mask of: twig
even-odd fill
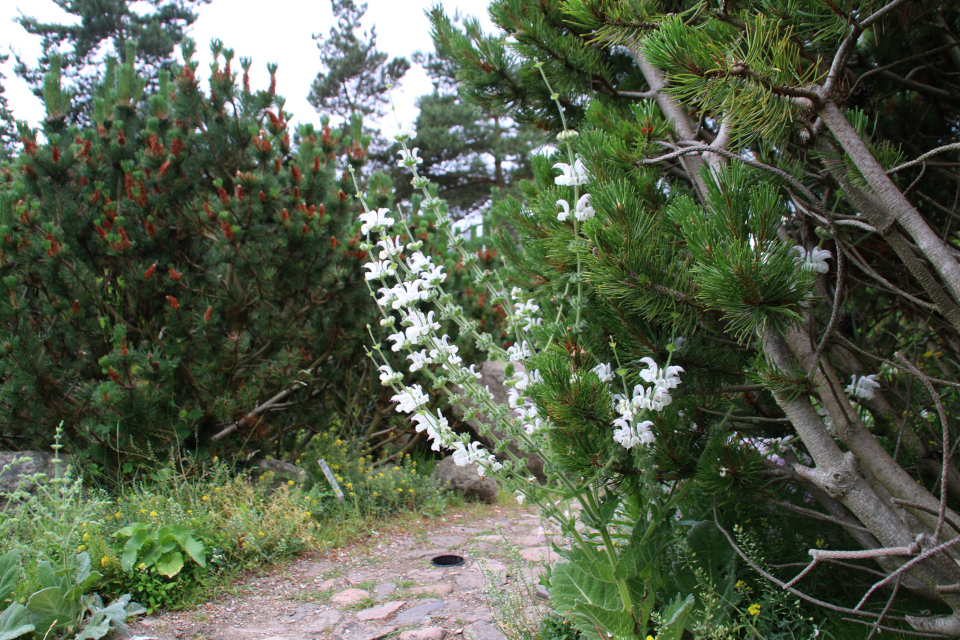
[[[960,143],[952,143],[934,149],[926,153],[911,161],[904,163],[886,171],[887,175],[895,173],[901,170],[924,162],[928,158],[932,156],[946,151],[955,150],[960,150]]]
[[[836,517],[827,515],[816,511],[770,498],[764,498],[767,502],[774,505],[800,514],[815,519],[835,524],[843,528],[856,530],[867,533],[871,533],[868,529],[856,524],[845,522]]]
[[[804,570],[786,584],[784,588],[791,587],[812,571],[821,560],[842,559],[869,559],[894,556],[913,556],[920,551],[920,546],[915,541],[910,547],[893,547],[852,551],[844,551],[811,549],[808,553],[813,559]],[[884,581],[890,577],[885,576]]]
[[[947,478],[949,466],[949,449],[950,442],[949,429],[941,399],[926,375],[921,372],[898,351],[894,354],[912,374],[918,377],[934,401],[942,426],[941,446],[942,450],[942,470],[940,478],[940,500],[938,522],[933,541],[938,542],[941,535],[946,513],[947,485]]]
[[[715,500],[713,508],[714,514],[714,522],[718,529],[725,537],[734,550],[747,564],[764,578],[782,588],[788,592],[802,599],[832,611],[875,618],[880,615],[864,611],[859,611],[843,607],[815,598],[792,587],[787,587],[785,583],[763,569],[744,553],[728,531],[720,525],[717,513]],[[895,620],[899,622],[907,622],[906,618],[900,617],[890,617],[889,620]],[[943,636],[930,636],[934,638]]]
[[[925,551],[921,554],[910,560],[899,567],[885,578],[871,586],[854,609],[857,610],[863,605],[872,593],[895,577],[899,577],[908,569],[942,551],[960,542],[960,536],[950,541],[938,545]]]
[[[790,418],[770,418],[755,416],[741,416],[730,413],[726,413],[707,409],[702,407],[698,409],[705,413],[732,419],[730,421],[748,421],[774,423],[790,423]]]

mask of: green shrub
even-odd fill
[[[0,169],[0,262],[6,294],[0,297],[0,433],[21,448],[45,446],[49,425],[64,421],[69,450],[103,465],[123,464],[126,452],[187,442],[192,450],[210,445],[210,438],[239,421],[231,448],[268,439],[276,452],[294,447],[305,428],[351,411],[344,388],[355,389],[369,363],[363,356],[366,323],[373,320],[355,235],[355,205],[350,204],[342,157],[353,167],[364,164],[364,140],[308,124],[291,132],[281,96],[239,83],[231,68],[233,53],[215,42],[210,94],[201,91],[192,43],[184,43],[185,64],[159,76],[159,93],[146,98],[137,91],[133,66],[109,64],[93,123],[85,128],[68,127],[57,106],[64,101],[55,66],[47,82],[47,117],[40,132],[22,129],[24,149],[13,165]],[[263,400],[285,390],[294,410],[249,415]],[[250,61],[241,60],[245,76]]]

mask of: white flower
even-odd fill
[[[411,353],[405,358],[412,361],[409,369],[411,373],[415,372],[423,367],[424,365],[433,363],[433,361],[430,357],[426,349],[422,349],[421,351]]]
[[[721,467],[719,471],[719,475],[722,477],[726,477],[727,473],[731,470],[725,467]]]
[[[429,269],[421,276],[420,281],[424,289],[428,289],[437,286],[446,280],[446,275],[443,271],[444,267],[440,265],[431,265]]]
[[[433,330],[439,330],[440,326],[439,323],[434,321],[434,311],[430,311],[426,314],[416,309],[412,309],[401,322],[406,325],[405,334],[412,344],[418,344],[421,338],[429,334]]]
[[[378,241],[376,246],[380,246],[382,249],[379,253],[379,257],[381,260],[394,258],[401,254],[404,248],[402,241],[400,241],[400,235],[395,238],[387,236]]]
[[[390,306],[392,302],[396,300],[396,296],[392,290],[384,287],[381,287],[378,291],[381,295],[381,297],[376,299],[379,306],[382,307]]]
[[[528,343],[525,340],[521,343],[512,345],[507,350],[509,360],[513,362],[520,362],[527,358],[531,358],[533,354]]]
[[[482,373],[476,370],[477,365],[472,363],[466,371],[476,379],[478,380],[482,379]]]
[[[591,196],[590,194],[585,194],[577,201],[575,216],[577,220],[582,222],[594,217],[595,213],[594,207],[590,206]]]
[[[393,263],[387,260],[383,260],[379,261],[375,261],[364,264],[363,267],[371,271],[365,275],[366,280],[384,279],[387,276],[395,275],[396,269]]]
[[[411,150],[402,149],[396,153],[401,157],[397,164],[398,167],[412,167],[423,162],[423,159],[418,157],[419,149],[416,147]]]
[[[639,444],[649,444],[655,441],[655,437],[652,431],[653,422],[649,421],[644,421],[637,425],[633,425],[628,421],[622,418],[614,421],[614,424],[619,427],[614,432],[613,439],[627,449],[630,449]]]
[[[418,251],[409,256],[407,259],[407,264],[412,273],[417,274],[432,265],[432,261],[430,257],[424,256],[425,255]]]
[[[409,413],[415,411],[428,402],[428,397],[424,394],[420,385],[416,384],[407,388],[399,394],[393,396],[390,400],[398,403],[397,410],[399,412]]]
[[[402,374],[398,372],[393,371],[392,368],[387,365],[383,365],[379,367],[379,371],[381,371],[380,378],[382,384],[388,385],[402,381]]]
[[[804,269],[819,272],[817,273],[825,274],[829,272],[829,266],[826,262],[827,259],[832,259],[832,254],[830,251],[813,248],[808,252],[801,246],[792,247],[798,254],[798,262],[802,263],[801,266]]]
[[[453,456],[454,462],[459,466],[465,466],[471,464],[476,464],[478,468],[478,474],[483,477],[488,470],[498,471],[503,466],[498,462],[493,454],[489,454],[482,450],[480,443],[476,442],[471,442],[468,446],[459,441],[453,444],[455,449]]]
[[[526,497],[526,496],[522,491],[518,489],[519,490],[515,490],[515,499],[517,500],[518,504],[522,505]]]
[[[438,408],[436,418],[431,414],[423,412],[418,412],[412,416],[412,420],[417,423],[416,431],[421,432],[426,431],[429,439],[432,440],[431,449],[435,451],[441,451],[441,445],[446,445],[452,439],[453,435],[449,428],[447,420],[444,418]]]
[[[565,186],[569,186],[582,185],[588,182],[588,175],[581,159],[577,158],[572,166],[565,163],[556,163],[553,168],[559,168],[563,173],[563,175],[555,177],[555,184]]]
[[[420,291],[421,282],[418,280],[413,280],[415,281],[399,283],[392,288],[391,292],[395,298],[392,303],[392,309],[398,309],[410,305],[425,298],[425,292]]]
[[[594,367],[591,371],[597,374],[601,381],[602,382],[609,382],[613,380],[613,375],[610,363],[601,363]]]
[[[417,132],[413,128],[412,126],[405,126],[400,128],[396,134],[395,133],[394,139],[399,142],[415,138],[417,136]]]
[[[851,378],[851,384],[847,386],[845,390],[847,394],[851,394],[864,399],[872,399],[874,396],[874,390],[880,387],[879,383],[875,381],[876,374],[871,374],[858,378],[855,374]]]
[[[666,389],[672,389],[677,387],[680,382],[679,373],[684,371],[683,367],[675,366],[670,366],[665,369],[661,369],[652,358],[646,357],[640,360],[649,367],[640,373],[641,378],[649,382],[653,383],[658,387],[662,387]]]
[[[393,226],[395,220],[387,215],[391,213],[389,209],[384,208],[380,208],[375,211],[371,211],[359,214],[359,218],[363,223],[361,227],[361,233],[366,235],[370,230],[379,231],[384,228]]]
[[[394,341],[394,345],[392,347],[392,351],[398,352],[405,347],[410,346],[410,344],[403,332],[399,332],[388,336],[388,340]]]
[[[556,204],[556,205],[562,209],[557,215],[557,219],[562,222],[562,221],[566,221],[570,213],[570,206],[566,199],[559,199]]]
[[[441,339],[434,341],[435,348],[430,350],[430,355],[434,360],[444,362],[450,364],[458,364],[463,360],[457,354],[459,348],[455,345],[448,344],[449,336],[444,334]]]

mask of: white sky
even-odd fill
[[[285,110],[294,114],[294,121],[319,123],[319,116],[306,100],[311,83],[320,70],[319,54],[312,34],[327,35],[334,21],[328,0],[214,0],[199,8],[199,17],[189,34],[197,43],[198,76],[207,78],[210,60],[209,41],[217,37],[236,52],[234,68],[239,70],[238,57],[252,57],[251,82],[253,89],[265,89],[268,83],[267,62],[278,62],[277,91],[286,98]],[[450,16],[458,9],[465,15],[479,17],[486,31],[494,30],[485,10],[489,0],[367,0],[368,10],[363,20],[364,28],[376,27],[378,49],[391,55],[410,57],[416,50],[433,51],[424,10],[439,2]],[[41,54],[39,39],[28,35],[13,19],[21,13],[49,22],[66,22],[72,18],[49,0],[0,0],[0,54],[13,50],[32,62]],[[16,118],[28,120],[35,127],[45,114],[41,102],[13,72],[13,56],[2,66],[8,103]],[[418,65],[414,65],[394,93],[397,115],[403,124],[411,124],[418,114],[413,100],[432,89],[429,78]],[[389,113],[382,125],[387,134],[396,129]]]

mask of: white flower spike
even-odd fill
[[[872,399],[874,396],[874,390],[880,387],[879,383],[875,381],[876,374],[872,374],[859,377],[855,375],[851,376],[851,384],[847,386],[845,390],[847,394],[853,395],[865,399]]]

